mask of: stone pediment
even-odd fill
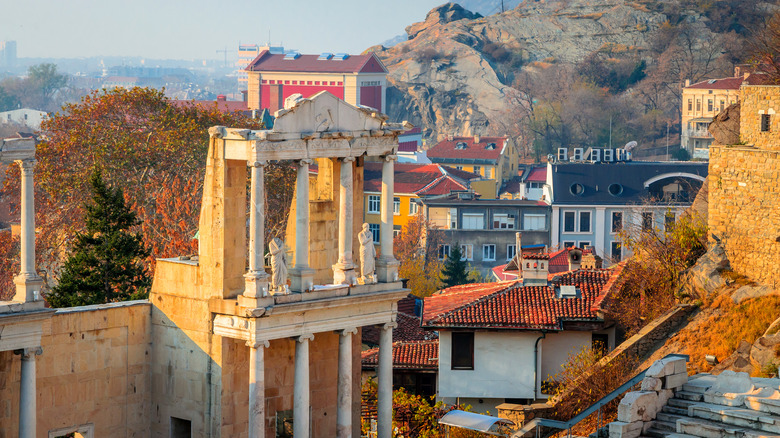
[[[28,138],[20,138],[18,139],[0,139],[0,162],[5,163],[10,163],[17,160],[35,159],[35,140]]]
[[[282,133],[327,132],[360,131],[381,130],[388,117],[374,109],[366,107],[357,107],[344,101],[327,91],[323,91],[309,98],[294,96],[286,100],[284,109],[277,111],[273,131]]]

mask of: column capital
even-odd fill
[[[306,334],[293,338],[298,342],[303,343],[306,341],[312,341],[314,338],[314,334]]]
[[[342,161],[343,162],[353,162],[357,159],[356,158],[351,156],[346,156],[348,157],[343,157],[338,159]]]
[[[380,325],[380,328],[383,330],[387,330],[399,327],[396,321],[392,321]]]
[[[313,160],[311,159],[305,158],[307,159],[301,159],[296,161],[297,165],[301,167],[307,166],[313,163]]]
[[[258,161],[247,161],[247,166],[250,167],[264,167],[269,164],[267,160],[260,160]]]
[[[355,327],[351,327],[353,328],[348,328],[341,330],[337,330],[337,334],[338,333],[342,336],[354,335],[357,334],[357,328]]]
[[[37,163],[37,160],[33,158],[34,159],[29,159],[17,160],[17,162],[20,166],[23,171],[31,171]]]
[[[269,348],[271,343],[267,340],[262,340],[260,341],[246,341],[246,346],[247,346],[253,349],[257,349],[262,347],[265,348]]]
[[[18,349],[13,351],[14,354],[22,356],[23,359],[28,358],[29,358],[34,355],[41,355],[43,352],[42,347],[38,347]]]
[[[380,157],[385,161],[396,161],[398,158],[399,157],[395,154],[390,154]]]

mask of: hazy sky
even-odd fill
[[[272,45],[282,44],[289,49],[299,49],[302,53],[339,52],[358,53],[366,48],[402,33],[405,27],[413,22],[422,21],[429,10],[445,0],[281,0],[275,1],[211,0],[0,0],[0,40],[17,40],[18,57],[81,57],[106,55],[185,59],[222,59],[224,54],[215,52],[227,47],[234,58],[237,44],[265,44],[270,36]]]

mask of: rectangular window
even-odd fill
[[[590,212],[580,212],[579,228],[579,232],[590,232],[591,230],[591,216]]]
[[[515,257],[516,253],[516,245],[514,244],[508,244],[507,247],[506,256],[506,260],[511,260]]]
[[[493,215],[493,229],[514,229],[515,225],[515,215],[511,214],[497,213]]]
[[[670,212],[665,215],[665,220],[664,224],[665,230],[666,232],[670,232],[673,228],[675,223],[675,214]]]
[[[620,242],[615,241],[611,242],[611,250],[610,255],[613,262],[617,262],[621,261],[622,257],[622,246],[621,242]]]
[[[713,101],[712,99],[708,99],[708,112],[712,112],[713,110]]]
[[[380,241],[380,225],[378,224],[369,224],[369,229],[372,233],[373,237],[373,242],[375,243],[379,243]]]
[[[612,212],[611,229],[611,233],[618,233],[622,231],[623,225],[623,212]]]
[[[653,227],[653,213],[651,212],[643,212],[642,215],[642,230],[645,231],[650,231]]]
[[[439,246],[438,251],[438,256],[439,260],[445,260],[450,254],[450,245],[444,244]]]
[[[576,213],[572,211],[564,212],[564,232],[575,232]]]
[[[452,337],[451,350],[451,370],[474,370],[474,332],[453,332],[451,336]]]
[[[702,111],[701,110],[701,101],[697,99],[696,102],[696,112]]]
[[[494,177],[493,172],[493,168],[486,168],[485,172],[485,176],[488,178],[493,179]]]
[[[371,214],[379,214],[380,212],[381,197],[377,195],[369,195],[368,198],[368,213]]]
[[[473,245],[471,244],[462,244],[461,246],[460,244],[461,254],[461,261],[473,261]]]
[[[578,248],[583,249],[584,249],[592,244],[591,243],[590,241],[579,241]]]
[[[419,209],[419,204],[416,203],[411,200],[410,199],[409,208],[409,214],[411,215],[415,215],[418,213]]]
[[[401,230],[400,226],[394,226],[393,231],[393,238],[400,236]]]
[[[400,198],[396,197],[394,197],[393,200],[393,211],[394,215],[400,215]]]
[[[451,208],[449,211],[448,215],[450,224],[450,229],[456,229],[458,228],[457,215],[457,208]]]
[[[693,108],[692,107],[692,99],[688,99],[688,113],[690,113],[691,112]]]
[[[484,215],[479,213],[464,213],[462,216],[462,229],[484,229]]]
[[[542,214],[525,214],[523,217],[523,230],[530,231],[538,231],[546,229],[546,215]]]
[[[571,248],[575,246],[575,242],[571,241],[567,241],[563,242],[563,247],[566,248]]]
[[[761,132],[769,132],[771,129],[771,116],[768,114],[761,114]]]
[[[720,102],[720,111],[723,111],[725,108],[725,103],[722,99]]]
[[[497,258],[495,256],[496,248],[494,244],[485,244],[487,245],[483,245],[483,251],[482,260],[485,261],[493,261]]]
[[[473,173],[477,174],[482,175],[482,170],[481,166],[473,166]]]

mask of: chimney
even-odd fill
[[[454,138],[452,134],[447,134],[447,141],[453,141]]]
[[[603,261],[602,258],[595,254],[595,250],[593,246],[587,246],[586,249],[587,253],[582,256],[582,269],[601,269],[603,265]]]
[[[582,258],[582,250],[578,248],[574,247],[569,249],[568,254],[568,270],[571,271],[578,270],[581,268]]]
[[[225,102],[226,100],[226,96],[222,94],[221,94],[217,96],[217,101],[220,102]]]
[[[741,66],[737,65],[734,68],[734,77],[736,78],[741,76]]]
[[[474,143],[477,144],[480,142],[480,136],[476,135],[474,137]]]
[[[690,79],[686,79],[685,82],[685,87],[689,87],[690,85]]]
[[[518,256],[518,263],[523,260],[522,253],[522,245],[521,247],[522,239],[522,234],[521,232],[517,232],[515,233],[516,241],[516,256]]]

